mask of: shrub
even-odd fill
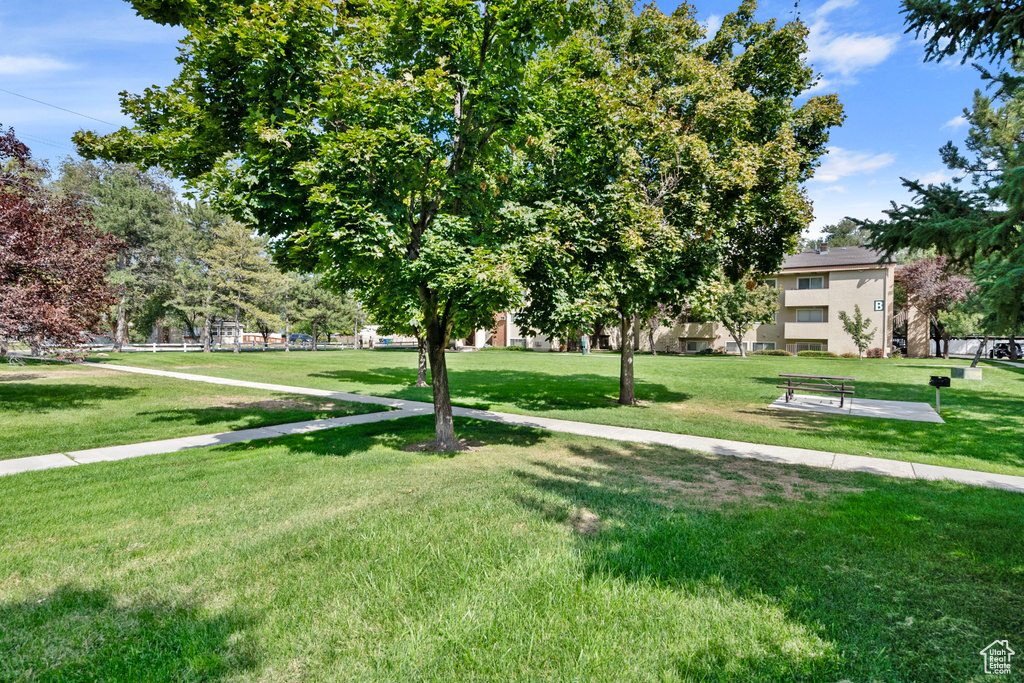
[[[726,351],[723,347],[719,347],[713,348],[708,347],[697,352],[695,355],[705,356],[716,355],[726,355]]]
[[[797,352],[797,355],[801,357],[833,358],[839,357],[835,353],[828,351],[822,351],[805,350]]]
[[[533,351],[531,349],[523,346],[516,344],[518,345],[511,345],[503,347],[493,347],[495,346],[484,347],[479,350],[486,351],[517,352]]]
[[[852,353],[847,352],[847,353],[840,354],[841,359],[842,358],[859,358],[858,354]]]
[[[759,350],[751,351],[752,355],[777,356],[793,356],[794,354],[788,351],[781,349],[768,349],[766,350]]]
[[[871,358],[883,358],[884,354],[883,349],[878,347],[870,348],[866,353],[866,357]]]

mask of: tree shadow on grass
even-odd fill
[[[679,657],[678,677],[693,680],[896,680],[963,681],[981,672],[978,651],[994,639],[1024,632],[1024,551],[1018,522],[1024,513],[1024,495],[947,483],[902,481],[872,476],[685,453],[657,446],[577,445],[570,447],[582,464],[558,465],[543,461],[515,473],[523,486],[515,497],[527,509],[551,521],[575,528],[586,573],[592,577],[612,577],[664,586],[689,594],[722,585],[734,596],[776,609],[833,647],[832,656],[802,662],[785,658],[782,644],[775,660],[757,657],[756,648],[731,650],[720,643]],[[750,624],[736,623],[725,629],[739,636]],[[585,529],[576,528],[579,519],[589,520]]]
[[[231,678],[254,668],[257,658],[253,645],[236,636],[254,622],[253,618],[232,610],[211,617],[192,606],[140,602],[125,604],[106,591],[66,585],[40,598],[0,604],[0,680],[11,681],[212,681]]]
[[[421,415],[373,423],[354,425],[274,438],[273,446],[287,448],[290,452],[335,457],[345,457],[379,448],[400,450],[435,439],[433,415]],[[491,445],[533,446],[550,437],[546,432],[531,428],[506,425],[473,419],[455,418],[456,436],[470,440],[472,449],[483,449]],[[235,452],[251,450],[254,442],[242,442],[216,447],[218,452]],[[424,457],[457,457],[459,453],[444,453],[424,452]],[[262,440],[254,443],[264,444],[269,442]]]
[[[82,384],[44,384],[9,382],[4,382],[0,396],[0,412],[25,413],[41,413],[67,409],[95,407],[99,402],[128,399],[137,395],[140,390],[129,388]]]
[[[169,422],[205,425],[220,423],[237,423],[236,429],[244,429],[312,420],[343,417],[382,410],[384,408],[373,404],[341,403],[325,399],[316,401],[316,405],[310,404],[306,408],[298,407],[267,407],[268,404],[302,403],[301,398],[297,401],[289,397],[284,399],[261,401],[235,406],[214,406],[203,408],[187,408],[140,412],[139,415],[148,418],[153,422]],[[328,403],[338,404],[338,408],[334,410],[318,407]]]
[[[535,412],[617,407],[618,376],[576,373],[555,375],[545,372],[531,372],[499,369],[477,370],[457,370],[449,368],[449,383],[453,402],[458,405],[487,410],[494,404],[511,404],[523,410]],[[382,387],[399,385],[396,389],[372,393],[389,397],[430,401],[430,388],[413,388],[416,377],[416,368],[389,367],[354,371],[334,370],[316,373],[310,376],[343,382],[342,390],[346,390],[344,385],[365,384]],[[635,393],[638,400],[653,402],[683,402],[691,397],[687,394],[671,390],[664,385],[635,379]]]

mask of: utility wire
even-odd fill
[[[9,94],[47,106],[86,118],[117,128],[122,127],[119,125],[87,115],[56,105],[11,91],[0,87],[0,91]]]

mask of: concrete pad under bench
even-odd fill
[[[945,422],[929,403],[909,402],[858,398],[846,399],[845,405],[841,407],[839,398],[817,396],[795,395],[787,404],[784,394],[768,407],[776,409],[838,414],[853,416],[903,420],[944,424]]]

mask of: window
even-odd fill
[[[708,348],[708,341],[699,341],[693,340],[685,341],[684,339],[685,343],[685,348],[687,352],[698,352]]]
[[[763,283],[774,289],[777,289],[777,280],[775,279],[766,279]]]
[[[797,289],[803,290],[806,289],[823,289],[823,276],[818,276],[816,277],[804,277],[798,278],[798,285]]]
[[[820,308],[815,308],[811,309],[797,309],[797,322],[804,323],[819,323],[824,322],[824,310]]]
[[[739,353],[739,348],[734,341],[726,341],[726,351],[729,353]],[[743,342],[743,346],[744,350],[749,350],[749,342]]]
[[[776,342],[753,342],[753,349],[751,349],[755,351],[768,350],[776,350]]]
[[[827,350],[825,344],[818,342],[804,342],[795,344],[795,352],[804,351],[823,351]]]

